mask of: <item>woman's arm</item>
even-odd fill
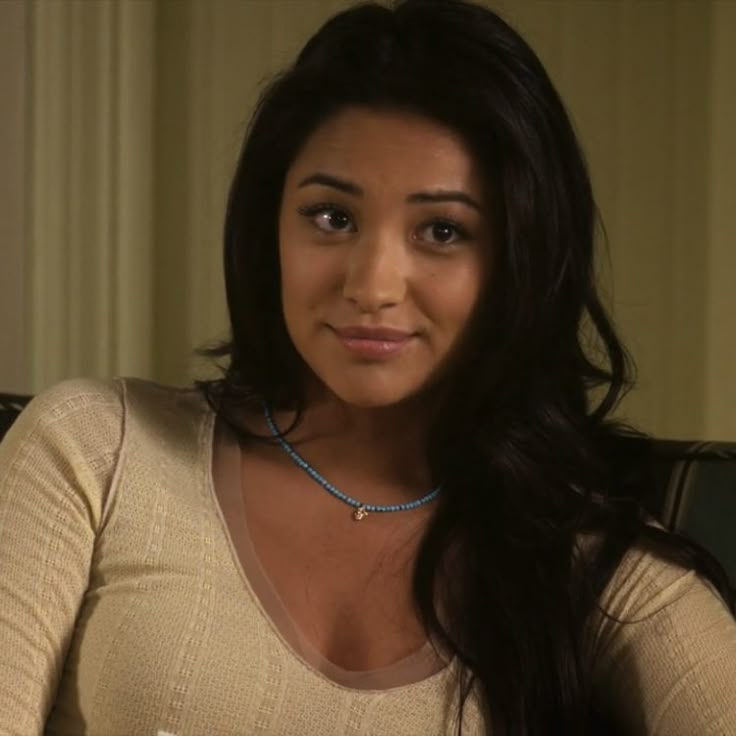
[[[694,573],[663,561],[648,553],[633,551],[627,555],[602,599],[604,610],[621,622],[600,617],[598,624],[598,642],[595,672],[596,697],[602,709],[616,720],[623,733],[632,736],[736,736],[736,623],[720,597]]]
[[[36,398],[19,417],[0,445],[0,653],[0,734],[41,734],[53,701],[88,580],[95,539],[121,445],[123,415],[120,392],[116,385],[90,381],[68,381],[53,388]]]

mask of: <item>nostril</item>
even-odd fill
[[[388,258],[384,256],[354,262],[346,273],[343,289],[343,296],[364,311],[369,312],[373,311],[402,302],[407,292],[407,279],[395,258]]]

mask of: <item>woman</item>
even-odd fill
[[[595,210],[584,162],[564,108],[537,58],[513,30],[486,9],[454,0],[406,0],[389,9],[370,4],[343,12],[328,22],[261,97],[232,186],[225,235],[225,266],[232,339],[213,354],[227,359],[223,378],[183,392],[140,381],[67,382],[36,399],[1,447],[0,732],[14,733],[167,734],[602,734],[736,734],[736,634],[724,575],[704,553],[651,523],[619,485],[607,452],[620,430],[605,418],[625,386],[625,354],[596,296],[592,269]],[[594,325],[607,362],[595,364],[580,340],[582,318]],[[603,403],[591,407],[588,391],[605,386]]]

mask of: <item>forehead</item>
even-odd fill
[[[309,137],[290,168],[289,177],[308,175],[317,171],[354,178],[362,178],[386,184],[404,184],[414,186],[460,187],[473,190],[479,197],[482,189],[482,179],[479,167],[462,137],[455,131],[429,118],[403,111],[350,107],[340,111],[323,122]]]

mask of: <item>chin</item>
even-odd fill
[[[330,391],[341,401],[350,406],[361,409],[377,409],[394,407],[415,397],[421,393],[422,386],[401,387],[395,386],[371,386],[369,381],[358,385],[333,385],[327,384]]]

